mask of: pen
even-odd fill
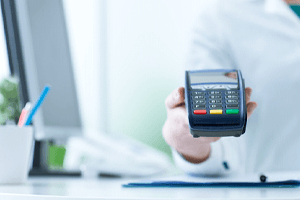
[[[46,85],[40,95],[38,99],[30,112],[26,121],[25,126],[29,125],[31,122],[33,117],[42,104],[50,90],[51,89],[50,86]]]
[[[27,102],[25,106],[22,110],[21,114],[19,118],[18,126],[21,127],[24,125],[24,121],[25,122],[29,112],[31,108],[31,103],[29,102]]]

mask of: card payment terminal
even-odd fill
[[[201,137],[199,136],[209,137],[240,136],[245,132],[247,119],[247,112],[245,96],[245,87],[241,72],[238,70],[225,70],[209,70],[187,71],[185,75],[186,83],[185,91],[186,107],[188,116],[190,131],[193,137]]]

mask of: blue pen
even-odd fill
[[[37,111],[38,110],[45,99],[45,98],[50,90],[51,89],[50,86],[46,85],[41,93],[39,98],[36,102],[34,106],[30,112],[28,116],[27,120],[25,124],[25,126],[29,125],[31,122],[33,117]]]

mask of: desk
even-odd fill
[[[300,188],[122,188],[120,184],[130,181],[129,179],[115,179],[103,178],[95,179],[73,178],[29,178],[28,182],[23,185],[0,185],[0,200],[32,200],[43,199],[48,200],[53,199],[57,200],[84,199],[108,199],[112,200],[117,199],[183,199],[213,199],[217,198],[226,199],[288,199],[300,199]]]

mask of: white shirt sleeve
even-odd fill
[[[226,40],[226,27],[222,27],[222,13],[220,8],[222,7],[222,1],[218,0],[204,0],[200,10],[200,14],[196,22],[196,26],[193,32],[191,49],[186,69],[198,70],[199,69],[236,69],[237,67],[234,62],[233,56],[231,56],[230,46]],[[205,162],[198,164],[188,163],[180,154],[173,150],[173,158],[178,167],[188,174],[209,175],[221,175],[233,172],[244,171],[245,167],[244,161],[245,155],[245,146],[244,137],[242,136],[238,138],[232,137],[224,137],[217,141],[218,142],[211,143],[211,150],[209,158]]]
[[[216,141],[218,142],[211,143],[211,151],[209,157],[205,162],[198,164],[194,164],[189,162],[185,160],[183,156],[179,154],[176,150],[172,149],[173,158],[177,166],[181,169],[186,173],[192,175],[208,175],[223,174],[227,171],[228,171],[225,166],[224,168],[223,162],[222,147],[221,141]]]
[[[238,138],[232,137],[226,137],[222,138],[216,142],[211,143],[211,151],[209,157],[205,162],[198,164],[194,164],[187,161],[176,151],[173,149],[172,151],[174,160],[177,166],[183,171],[188,174],[193,175],[206,175],[204,176],[225,175],[233,172],[236,173],[243,173],[245,169],[245,138],[242,136]]]

